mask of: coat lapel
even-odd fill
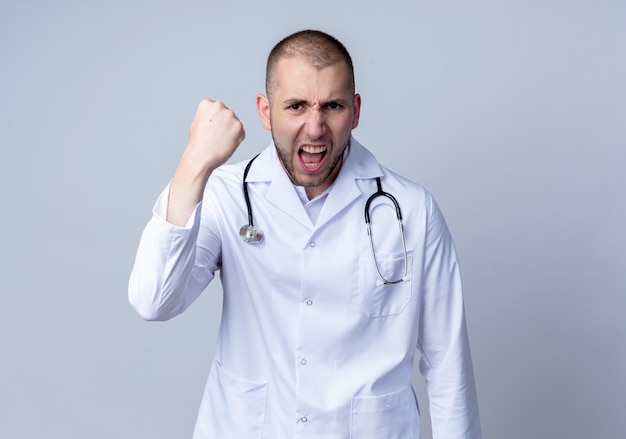
[[[352,138],[348,153],[336,180],[333,184],[317,221],[316,228],[319,228],[339,214],[357,199],[363,195],[362,191],[358,183],[359,180],[374,178],[378,176],[382,176],[382,170],[374,156],[354,139]]]
[[[266,200],[280,210],[307,229],[312,230],[313,225],[289,178],[283,168],[277,155],[273,142],[261,153],[251,168],[247,180],[249,183],[258,182],[271,182],[265,195]]]
[[[271,182],[265,195],[267,201],[307,229],[312,231],[319,228],[332,219],[363,194],[356,180],[368,179],[383,175],[382,169],[372,154],[354,139],[351,139],[350,149],[336,180],[333,184],[318,219],[317,223],[313,225],[291,182],[280,163],[273,143],[260,154],[251,168],[247,178],[247,183],[262,182]]]

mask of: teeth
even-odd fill
[[[309,153],[321,153],[326,151],[326,147],[324,146],[312,146],[306,145],[308,146],[304,146],[300,149],[304,152]]]

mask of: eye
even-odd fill
[[[341,105],[335,102],[331,102],[326,105],[327,108],[332,110],[336,110],[341,108]]]
[[[298,103],[294,103],[289,106],[289,109],[296,111],[301,109],[302,108],[302,104]]]

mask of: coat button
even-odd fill
[[[313,301],[309,299],[309,300],[306,301],[306,303],[308,306],[312,306],[313,302]]]
[[[313,248],[314,247],[316,246],[316,242],[315,241],[311,241],[313,242],[310,242],[309,246]]]

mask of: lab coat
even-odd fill
[[[139,314],[147,320],[167,320],[186,310],[219,271],[223,287],[223,309],[215,356],[202,399],[193,438],[241,438],[408,439],[420,438],[419,407],[409,380],[417,350],[421,352],[419,367],[426,380],[435,439],[476,439],[481,437],[473,373],[466,330],[460,276],[454,247],[444,220],[430,192],[382,167],[370,152],[354,139],[314,225],[279,161],[273,144],[263,151],[255,161],[247,177],[255,224],[266,234],[261,244],[245,243],[238,231],[248,220],[242,189],[243,163],[219,167],[209,178],[203,199],[184,228],[165,222],[168,188],[163,191],[142,236],[129,284],[129,299]],[[397,284],[379,285],[364,219],[365,202],[376,190],[375,177],[381,177],[383,190],[395,196],[402,210],[407,250],[408,280]],[[371,205],[372,234],[378,265],[386,279],[401,278],[405,265],[397,216],[389,200],[379,196]]]

